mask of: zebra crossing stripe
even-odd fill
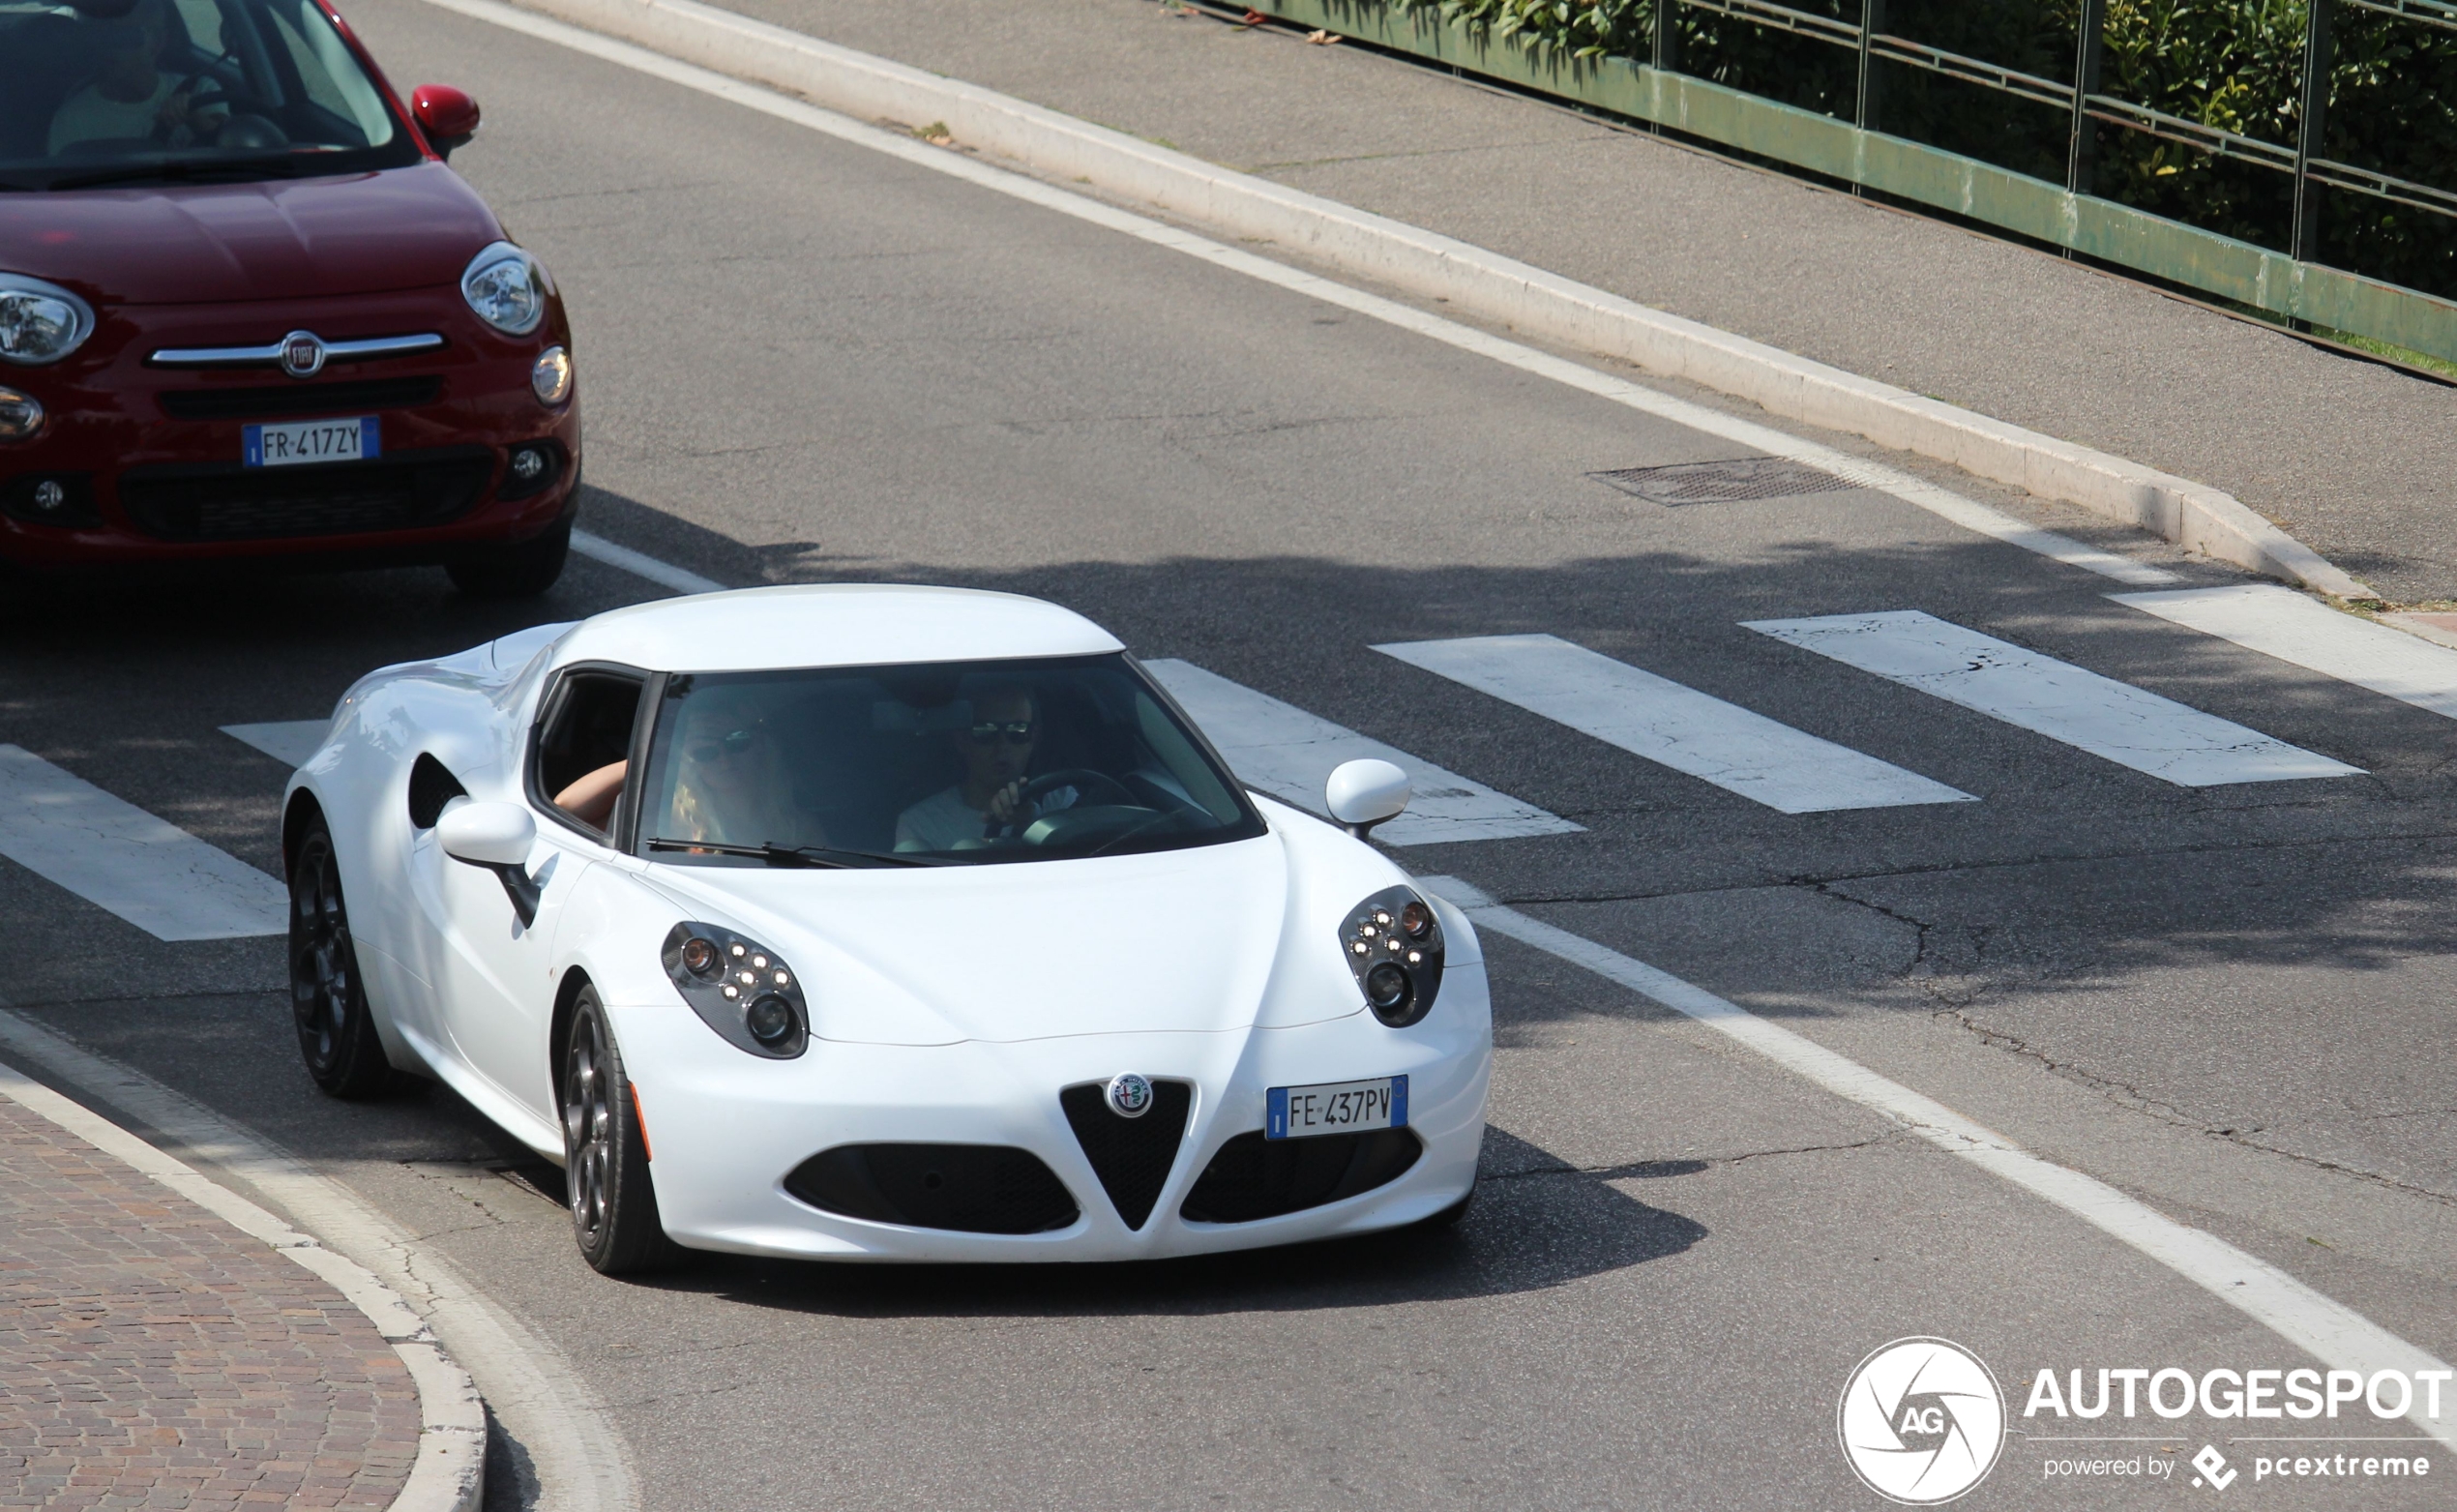
[[[260,723],[221,726],[221,731],[295,769],[304,765],[321,745],[330,728],[329,720]]]
[[[1921,612],[1909,610],[1743,623],[1753,630],[2176,785],[2193,786],[2360,775],[2362,770],[2138,688]]]
[[[2281,660],[2457,720],[2457,650],[2334,609],[2284,586],[2244,584],[2204,589],[2108,595],[2112,600]]]
[[[1593,736],[1631,753],[1788,814],[1974,801],[1969,794],[1549,635],[1521,635],[1377,645],[1378,651]]]
[[[1163,659],[1141,664],[1191,715],[1243,782],[1317,815],[1324,814],[1324,785],[1334,767],[1349,759],[1376,758],[1394,762],[1411,775],[1415,792],[1406,813],[1375,830],[1375,839],[1401,845],[1577,833],[1579,825],[1184,661]]]
[[[287,894],[277,879],[15,745],[0,744],[0,854],[165,941],[218,939],[284,934],[287,926]]]

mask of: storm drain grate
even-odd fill
[[[1667,506],[1787,497],[1855,488],[1855,484],[1817,468],[1779,458],[1754,458],[1730,460],[1603,471],[1587,475],[1621,491]]]

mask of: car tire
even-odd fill
[[[366,996],[350,934],[339,865],[329,828],[320,815],[313,819],[294,851],[290,868],[289,963],[294,1022],[308,1072],[324,1092],[341,1099],[372,1097],[388,1088],[393,1076]]]
[[[528,541],[470,550],[446,563],[451,581],[466,596],[485,599],[530,598],[547,592],[559,578],[569,554],[572,525],[567,518]]]
[[[664,1231],[650,1172],[649,1149],[638,1116],[638,1104],[623,1068],[607,1018],[593,988],[583,986],[576,998],[566,1038],[560,1102],[566,1155],[566,1184],[576,1241],[588,1264],[604,1275],[635,1274],[670,1267],[686,1255]]]

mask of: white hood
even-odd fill
[[[1232,1031],[1270,1022],[1305,1022],[1356,1011],[1336,948],[1326,951],[1328,993],[1309,1011],[1265,1013],[1290,907],[1288,854],[1277,834],[1241,842],[1121,857],[888,870],[808,870],[659,865],[652,879],[690,917],[735,928],[778,953],[801,977],[818,1039],[844,1042],[935,1044],[1160,1030]]]

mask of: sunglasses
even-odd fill
[[[1011,722],[982,722],[970,726],[967,734],[973,744],[986,746],[1003,737],[1006,743],[1020,745],[1031,743],[1034,737],[1034,724],[1030,721]]]
[[[763,733],[755,727],[732,730],[724,736],[696,740],[686,745],[684,754],[696,762],[708,763],[740,756],[761,740]]]

